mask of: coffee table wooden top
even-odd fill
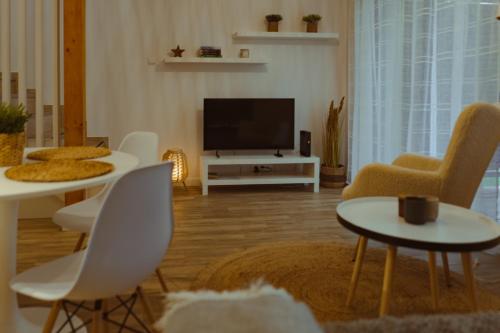
[[[478,251],[494,247],[500,243],[500,226],[486,216],[468,209],[443,203],[439,203],[439,216],[436,222],[430,222],[423,225],[413,225],[406,222],[398,214],[398,198],[386,197],[368,197],[349,200],[342,203],[337,207],[337,218],[344,227],[360,235],[392,245],[427,250],[453,252],[463,252]]]

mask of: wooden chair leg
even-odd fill
[[[359,236],[353,253],[352,262],[355,262],[356,258],[360,243],[362,236]]]
[[[81,233],[76,244],[74,249],[73,252],[77,252],[81,250],[83,247],[86,236],[86,233]]]
[[[464,279],[467,292],[470,304],[473,311],[477,311],[478,309],[476,294],[475,287],[475,283],[473,269],[472,264],[471,253],[461,253],[461,256],[464,274]]]
[[[109,309],[109,304],[108,300],[103,300],[102,303],[102,327],[103,333],[109,333],[110,331],[109,322],[105,320],[104,319],[104,315]]]
[[[103,322],[102,317],[103,319],[103,313],[102,300],[97,300],[96,302],[95,300],[94,312],[93,312],[91,333],[101,333],[103,332],[102,327]]]
[[[397,247],[393,246],[394,245],[389,245],[388,247],[384,272],[384,278],[382,292],[379,315],[383,316],[388,314],[390,297],[391,295],[392,284],[394,268],[397,254]]]
[[[368,239],[362,236],[359,238],[359,242],[358,247],[356,255],[356,259],[352,276],[351,278],[346,305],[349,307],[352,303],[359,279],[360,272],[366,248]]]
[[[156,322],[155,321],[151,306],[148,300],[143,291],[142,287],[138,286],[136,289],[138,296],[144,311],[146,318],[151,326],[152,325]]]
[[[448,256],[446,252],[442,252],[441,254],[442,264],[444,271],[446,285],[449,287],[451,287],[451,278],[450,271],[449,267]]]
[[[60,310],[62,301],[55,301],[52,306],[48,317],[46,323],[45,321],[44,327],[42,332],[45,333],[52,333]]]
[[[436,253],[429,250],[428,255],[429,273],[430,281],[430,285],[432,300],[432,306],[433,310],[437,310],[438,306],[439,293],[438,286],[438,278],[436,264]]]
[[[162,290],[164,293],[168,293],[169,291],[167,285],[167,284],[160,269],[158,267],[155,271],[155,275],[156,274],[161,286]]]

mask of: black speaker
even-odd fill
[[[303,156],[310,157],[311,155],[311,132],[302,130],[300,132],[300,154]]]

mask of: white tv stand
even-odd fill
[[[201,169],[200,167],[202,188],[202,195],[208,195],[208,186],[239,185],[276,184],[314,184],[314,192],[319,192],[320,159],[316,156],[306,157],[295,154],[286,154],[282,157],[277,157],[273,155],[236,155],[222,156],[218,157],[214,156],[202,155],[200,161]],[[209,178],[210,166],[251,165],[279,165],[289,164],[302,165],[301,171],[297,172],[268,172],[250,173],[235,175],[218,175],[213,179]]]

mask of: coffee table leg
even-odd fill
[[[444,271],[446,285],[449,287],[451,287],[451,278],[448,260],[448,257],[447,252],[442,252],[441,254],[442,264]]]
[[[397,251],[397,247],[393,246],[394,245],[389,245],[388,247],[384,272],[384,277],[379,315],[382,316],[387,315],[389,307],[389,300],[391,292],[393,276],[394,268],[396,259]]]
[[[428,254],[429,274],[430,280],[430,284],[432,299],[432,306],[433,310],[437,310],[438,306],[438,292],[439,294],[438,287],[438,279],[436,265],[436,253],[429,250]]]
[[[462,262],[464,274],[464,278],[467,292],[471,306],[473,311],[477,311],[478,309],[477,301],[476,297],[474,276],[472,266],[471,254],[467,252],[463,252],[461,255]]]
[[[346,303],[349,307],[352,303],[359,279],[360,272],[365,252],[368,239],[364,236],[360,236],[358,242],[356,255],[356,259],[353,272],[351,279],[348,295],[347,301]]]

